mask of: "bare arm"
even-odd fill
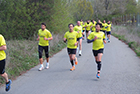
[[[78,43],[78,40],[75,44],[76,47]]]
[[[37,41],[39,41],[40,37],[38,35]]]
[[[0,51],[5,50],[7,49],[6,45],[4,45],[0,47]]]
[[[103,41],[106,45],[106,40],[104,40]]]
[[[46,38],[45,36],[44,40],[52,40],[53,38],[54,37]]]
[[[66,38],[64,38],[63,41],[66,42]]]

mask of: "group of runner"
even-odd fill
[[[105,20],[104,19],[103,23],[99,20],[97,21],[99,22],[97,22],[93,20],[92,21],[92,22],[89,20],[85,22],[84,23],[81,19],[81,21],[77,21],[77,25],[75,27],[74,24],[71,23],[67,26],[69,27],[69,31],[66,32],[64,36],[64,42],[67,42],[67,50],[69,55],[70,61],[72,65],[71,71],[75,70],[75,65],[77,65],[78,64],[77,61],[78,63],[76,56],[76,52],[77,54],[79,50],[79,56],[83,55],[82,54],[82,38],[84,41],[85,37],[85,33],[86,31],[86,35],[87,43],[93,43],[93,49],[92,47],[94,58],[95,56],[95,61],[97,64],[97,72],[96,77],[99,78],[100,78],[101,63],[101,59],[103,55],[104,46],[104,42],[106,45],[106,34],[107,36],[107,41],[110,42],[111,28],[111,24],[109,20],[107,24]],[[74,63],[75,61],[75,64]]]
[[[82,56],[82,40],[84,40],[86,35],[87,43],[93,43],[93,54],[95,58],[97,65],[97,73],[96,77],[99,78],[100,78],[101,63],[101,59],[103,54],[104,47],[104,43],[106,43],[106,39],[105,37],[107,34],[107,41],[110,42],[111,28],[111,24],[109,20],[107,24],[105,20],[104,19],[103,24],[99,19],[98,22],[97,22],[93,20],[91,21],[89,20],[85,22],[81,21],[77,21],[77,25],[75,26],[71,23],[68,25],[69,29],[70,30],[65,33],[63,41],[67,43],[67,50],[70,60],[72,67],[70,70],[71,71],[75,70],[75,65],[79,64],[76,56],[76,52],[77,54],[79,51],[79,56]],[[43,70],[44,68],[42,55],[44,49],[45,52],[46,60],[46,69],[49,69],[49,41],[53,39],[52,35],[50,31],[46,29],[46,25],[45,23],[41,23],[41,29],[38,30],[38,36],[37,40],[39,41],[38,45],[38,49],[40,65],[39,71]],[[5,52],[3,51],[7,49],[5,40],[3,36],[1,34],[0,36],[0,72],[1,76],[5,79],[6,85],[6,91],[8,91],[10,90],[10,86],[12,82],[8,77],[7,73],[5,72],[6,56]],[[86,34],[85,33],[86,31]]]

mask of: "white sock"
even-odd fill
[[[81,52],[83,51],[79,50],[79,54],[81,54]]]
[[[77,53],[79,49],[79,48],[78,46],[77,49]]]
[[[42,67],[43,67],[43,64],[39,65]]]
[[[46,66],[49,66],[49,62],[48,63],[47,61]]]

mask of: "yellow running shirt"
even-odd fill
[[[108,24],[106,23],[102,23],[103,28],[102,29],[103,31],[107,31],[106,30],[105,26],[106,28]]]
[[[92,29],[93,32],[96,31],[96,26],[95,28],[96,24],[95,22],[93,25],[93,22],[91,26],[93,26]]]
[[[44,40],[45,37],[48,38],[52,37],[52,35],[49,30],[45,29],[43,32],[42,29],[39,29],[38,34],[39,38],[40,37],[39,41],[39,45],[42,46],[49,46],[49,40]]]
[[[95,36],[97,36],[97,38],[93,43],[93,50],[97,50],[102,49],[104,48],[103,39],[105,39],[105,34],[102,32],[94,32],[90,33],[90,35],[88,37],[89,41],[90,40],[94,39]]]
[[[80,21],[81,27],[83,25],[83,21]]]
[[[74,31],[78,32],[79,30],[78,37],[79,38],[83,37],[82,36],[82,26],[75,25],[77,26],[74,27]]]
[[[88,31],[90,31],[91,24],[89,23],[90,24],[85,23],[85,26],[87,26],[86,29]]]
[[[107,26],[106,30],[108,32],[112,31],[111,30],[111,24],[107,24],[108,28]]]
[[[0,53],[0,61],[6,59],[6,54],[4,50],[1,50]],[[6,45],[6,43],[4,38],[0,33],[0,47]]]
[[[85,30],[85,24],[82,25],[82,30]]]
[[[66,37],[67,41],[67,48],[74,49],[78,48],[76,47],[78,46],[75,46],[76,41],[77,43],[78,33],[76,31],[70,32],[71,31],[67,31],[64,36],[65,39]]]

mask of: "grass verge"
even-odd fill
[[[21,75],[35,66],[39,64],[38,53],[38,43],[37,41],[25,40],[11,40],[6,42],[7,44],[7,48],[6,52],[7,56],[6,61],[6,73],[8,74],[9,78],[13,80],[17,77]],[[62,34],[61,36],[59,35],[53,35],[54,39],[50,42],[50,57],[54,55],[54,54],[58,52],[62,49],[66,47],[66,45],[62,40]],[[3,78],[1,76],[0,79],[0,87],[5,82]]]
[[[128,43],[128,46],[134,50],[136,52],[137,56],[139,56],[140,58],[140,35],[139,37],[140,33],[138,30],[138,27],[126,27],[118,26],[114,26],[112,31],[112,35],[116,37],[120,40],[126,43],[127,45]]]

